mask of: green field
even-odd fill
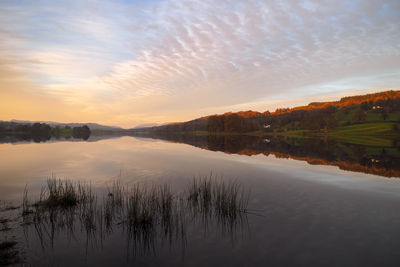
[[[365,122],[380,122],[384,123],[389,122],[399,122],[400,114],[400,112],[392,113],[388,113],[386,118],[385,120],[382,114],[382,113],[371,111],[367,111],[366,113]],[[339,111],[335,113],[335,117],[336,117],[338,121],[338,125],[341,126],[345,125],[349,123],[353,123],[355,114],[361,108],[355,108],[351,110],[346,114],[342,112],[344,111]]]
[[[366,121],[369,122],[398,122],[398,119],[400,115],[400,112],[396,113],[389,113],[387,118],[386,119],[386,120],[383,119],[382,114],[373,112],[367,112],[366,117]]]
[[[381,118],[382,122],[377,122],[357,124],[335,127],[337,128],[327,131],[310,131],[306,130],[290,131],[277,131],[273,133],[267,133],[267,135],[291,135],[300,137],[305,136],[328,137],[340,141],[353,144],[389,147],[397,146],[400,142],[400,123],[392,122],[385,122]],[[391,114],[392,118],[396,118],[395,114]],[[376,119],[373,115],[370,119]],[[381,114],[372,114],[376,116]],[[398,130],[395,129],[396,126]]]
[[[340,135],[363,135],[367,136],[376,135],[399,135],[400,131],[397,131],[397,132],[393,130],[394,125],[399,125],[396,123],[392,123],[385,122],[381,123],[368,123],[358,124],[346,126],[340,126],[329,132],[329,134]]]

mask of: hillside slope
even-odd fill
[[[186,133],[191,132],[208,134],[225,133],[272,133],[279,134],[291,132],[312,133],[353,134],[374,134],[399,135],[400,109],[400,91],[387,91],[379,93],[345,97],[338,101],[326,102],[315,102],[305,106],[301,106],[293,108],[281,108],[274,111],[275,112],[266,111],[262,113],[253,111],[243,111],[234,113],[230,112],[219,115],[212,115],[181,123],[175,123],[162,126],[144,128],[135,131],[141,132],[174,133]],[[354,125],[360,125],[362,124],[371,124],[370,127],[358,127],[358,131],[345,128]],[[382,130],[375,130],[380,127]],[[371,129],[373,123],[374,130]]]

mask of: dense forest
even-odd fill
[[[0,122],[0,136],[3,137],[11,136],[18,137],[19,140],[24,140],[28,141],[32,140],[36,142],[40,142],[49,140],[53,137],[57,139],[62,138],[71,138],[82,139],[86,140],[90,137],[91,131],[87,125],[82,126],[70,127],[71,126],[59,127],[60,126],[52,127],[45,123],[39,123],[25,124],[13,122]]]
[[[344,97],[338,101],[330,102],[323,102],[311,103],[306,106],[291,108],[280,108],[273,112],[260,112],[248,111],[233,113],[231,112],[220,115],[215,115],[204,117],[187,122],[170,124],[162,126],[137,129],[132,130],[135,132],[168,132],[172,133],[187,132],[230,133],[273,132],[305,131],[314,132],[326,132],[346,126],[363,124],[368,123],[390,123],[391,132],[398,132],[400,119],[400,91],[388,91],[384,92],[358,96]]]

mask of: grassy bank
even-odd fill
[[[328,132],[331,135],[347,135],[368,136],[400,136],[400,129],[399,124],[395,123],[390,123],[384,122],[382,123],[367,123],[351,125],[338,127]],[[396,129],[397,126],[397,131]]]

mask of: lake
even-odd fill
[[[111,136],[107,138],[92,137],[87,140],[52,140],[40,143],[18,142],[0,144],[0,191],[2,228],[0,232],[1,241],[10,240],[17,242],[16,249],[20,260],[32,266],[229,266],[400,266],[400,226],[400,152],[396,141],[385,146],[354,144],[327,139],[280,137],[228,136],[161,136],[155,137]],[[173,222],[183,224],[175,228],[163,228],[156,231],[128,230],[123,221],[115,221],[109,230],[96,223],[89,231],[80,217],[69,224],[59,218],[41,223],[21,218],[21,207],[25,186],[31,203],[37,200],[49,177],[79,181],[90,185],[98,196],[98,203],[107,198],[107,188],[117,181],[124,186],[145,185],[169,185],[173,193],[178,195],[185,191],[195,178],[211,177],[214,182],[236,183],[248,196],[247,210],[236,216],[193,214]]]

